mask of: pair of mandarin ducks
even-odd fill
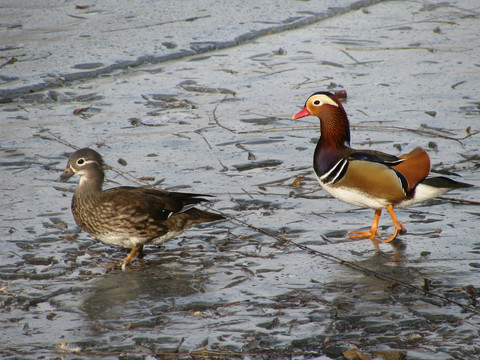
[[[346,236],[352,239],[369,238],[378,251],[381,240],[378,225],[382,210],[387,209],[393,221],[393,234],[382,241],[389,242],[406,231],[404,225],[396,217],[394,210],[438,196],[451,190],[472,186],[443,176],[429,177],[431,167],[429,155],[424,149],[417,147],[407,154],[396,156],[377,151],[351,149],[350,144],[350,129],[348,117],[339,99],[330,92],[316,92],[308,98],[302,110],[292,117],[296,119],[312,115],[320,119],[321,136],[314,152],[314,170],[319,183],[333,197],[356,206],[374,209],[374,219],[369,231],[353,231]],[[101,155],[92,149],[84,148],[73,153],[59,179],[63,181],[74,175],[80,175],[79,185],[73,196],[71,207],[74,218],[79,227],[105,243],[132,249],[121,265],[123,271],[134,256],[143,257],[143,246],[147,244],[160,244],[196,224],[224,219],[222,215],[197,209],[195,205],[208,200],[206,195],[125,186],[102,190],[104,179],[104,163]]]

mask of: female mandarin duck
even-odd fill
[[[378,230],[378,224],[382,209],[387,209],[393,221],[394,233],[383,242],[389,242],[396,238],[398,234],[406,232],[404,225],[398,221],[393,208],[400,208],[427,200],[445,193],[453,189],[469,187],[472,185],[455,181],[445,177],[428,177],[431,167],[429,155],[424,149],[417,147],[407,154],[396,156],[372,150],[357,150],[350,148],[350,131],[348,117],[342,105],[336,96],[328,92],[316,92],[308,98],[303,109],[293,116],[293,120],[312,115],[320,118],[321,134],[314,153],[314,171],[321,186],[334,197],[346,202],[357,206],[375,209],[374,219],[370,231],[358,231],[350,232],[347,236],[352,239],[370,238],[377,250],[379,250],[379,241],[375,236],[380,234]]]
[[[164,190],[140,187],[123,186],[102,190],[105,174],[105,168],[103,158],[94,150],[86,148],[75,151],[70,157],[66,168],[58,180],[65,181],[76,174],[80,176],[79,185],[72,198],[71,209],[75,220],[79,227],[105,243],[131,249],[129,254],[121,266],[123,271],[135,255],[139,258],[143,256],[143,246],[147,244],[159,244],[178,235],[194,225],[223,219],[223,216],[198,209],[193,205],[208,201],[202,197],[210,196],[190,193],[170,192]]]

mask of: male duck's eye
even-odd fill
[[[78,160],[77,159],[77,164],[80,165],[84,164],[85,162],[86,161],[82,158]]]
[[[316,100],[312,103],[317,106],[322,104],[322,102],[321,101],[317,99],[318,100]]]

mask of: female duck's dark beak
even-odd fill
[[[62,181],[66,181],[67,180],[74,175],[75,175],[74,171],[69,167],[67,167],[60,176],[57,180],[58,182]]]

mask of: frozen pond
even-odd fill
[[[1,358],[129,359],[199,358],[254,359],[343,359],[363,356],[392,359],[478,359],[480,352],[480,314],[474,290],[480,287],[479,191],[476,186],[396,212],[409,231],[394,243],[405,248],[398,263],[392,261],[392,246],[381,243],[382,253],[376,253],[369,240],[351,242],[344,237],[347,231],[370,228],[374,211],[356,208],[334,199],[320,189],[311,167],[314,148],[319,135],[318,120],[312,117],[290,121],[311,93],[321,90],[347,90],[348,98],[344,104],[352,126],[352,146],[398,154],[419,145],[428,149],[434,168],[460,173],[462,181],[478,186],[480,97],[480,64],[479,11],[470,0],[439,4],[408,2],[365,2],[357,9],[345,7],[336,15],[308,24],[299,23],[290,31],[273,31],[243,44],[199,52],[194,55],[93,74],[52,87],[42,67],[58,68],[58,74],[77,74],[82,72],[60,64],[26,61],[33,71],[22,73],[22,62],[2,66],[0,155],[2,196],[0,222],[3,248],[0,257],[0,287],[2,339]],[[164,189],[216,195],[211,207],[229,216],[227,221],[191,229],[161,246],[147,246],[144,260],[134,260],[126,273],[113,266],[126,256],[125,250],[100,243],[77,229],[69,208],[76,182],[55,183],[73,149],[87,146],[96,149],[115,170],[108,171],[106,186],[142,185],[141,177]],[[219,12],[198,1],[196,10],[171,18],[209,20],[199,31],[198,42],[229,41],[254,30],[281,27],[329,10],[325,3],[310,2],[275,2],[264,23],[258,23],[259,8],[254,17],[237,10],[246,21],[215,23]],[[97,60],[85,43],[76,62],[75,53],[65,57],[79,65],[98,62],[103,69],[120,59],[115,46],[100,50]],[[147,53],[152,29],[129,24],[142,42],[124,38],[123,48],[133,61]],[[158,56],[166,56],[191,46],[182,36],[185,26],[198,20],[168,23],[181,34],[170,41],[160,36],[158,42],[175,42],[178,48],[162,47]],[[123,7],[102,12],[113,22],[116,16],[128,17]],[[381,231],[389,234],[392,225],[386,213],[380,220]],[[6,63],[16,51],[4,48]],[[74,16],[86,16],[70,3]],[[298,177],[304,177],[298,186],[291,186]],[[146,15],[145,23],[158,23]]]

